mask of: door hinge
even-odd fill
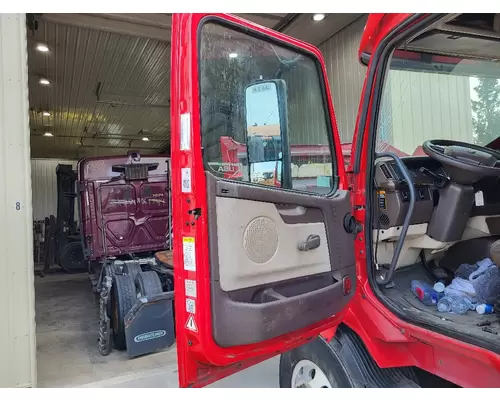
[[[361,232],[362,232],[363,228],[362,224],[358,221],[355,218],[351,213],[348,213],[344,218],[344,228],[347,233],[351,233],[356,235]]]

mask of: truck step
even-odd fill
[[[346,365],[357,387],[374,388],[416,388],[420,387],[417,383],[417,378],[412,367],[390,368],[380,368],[373,359],[358,336],[351,330],[345,326],[340,325],[336,335],[330,343],[330,346],[340,354]]]

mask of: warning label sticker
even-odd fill
[[[191,168],[182,168],[181,170],[182,184],[182,192],[185,193],[191,193]]]
[[[484,206],[484,196],[482,191],[479,191],[475,193],[475,204],[477,207],[481,207]]]
[[[196,271],[195,250],[195,239],[190,237],[183,237],[183,251],[184,269],[190,271]]]
[[[196,307],[195,300],[193,299],[188,299],[190,298],[186,299],[186,310],[188,313],[195,314],[196,312]]]
[[[194,317],[193,315],[190,315],[186,323],[186,328],[194,332],[198,332]]]
[[[197,297],[196,286],[196,281],[194,280],[185,279],[185,294],[187,297],[191,297],[195,298]]]
[[[191,148],[190,133],[190,125],[191,121],[190,114],[188,113],[183,113],[185,114],[181,114],[181,118],[180,122],[181,127],[180,131],[181,135],[181,140],[180,149],[183,150],[190,150]]]

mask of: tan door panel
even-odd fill
[[[216,197],[218,235],[219,273],[221,289],[225,291],[229,291],[321,273],[328,272],[331,268],[325,224],[321,222],[311,223],[299,223],[291,224],[285,223],[275,204],[271,203],[230,198]],[[299,243],[304,241],[311,235],[317,235],[321,241],[319,247],[308,251],[302,251],[298,250]]]

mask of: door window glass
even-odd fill
[[[200,50],[200,71],[201,129],[205,168],[218,177],[265,185],[326,194],[334,188],[335,164],[332,159],[332,136],[318,62],[312,57],[294,50],[247,34],[218,23],[208,22],[201,27]]]

